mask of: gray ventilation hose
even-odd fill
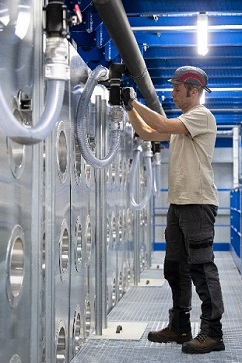
[[[120,141],[120,132],[118,124],[123,113],[121,106],[116,106],[116,110],[110,114],[112,124],[111,128],[110,147],[108,154],[102,159],[96,158],[93,152],[90,148],[88,144],[87,135],[87,115],[88,105],[95,87],[98,83],[101,78],[106,78],[108,70],[104,66],[98,65],[91,73],[83,89],[77,108],[75,127],[77,141],[81,152],[85,160],[92,166],[99,169],[104,168],[111,164],[116,156],[119,149]]]
[[[136,175],[138,166],[140,162],[140,157],[142,150],[143,152],[141,145],[138,145],[135,149],[133,153],[133,159],[130,172],[130,176],[129,193],[131,206],[136,210],[142,210],[147,204],[152,194],[153,190],[153,176],[152,165],[151,161],[152,155],[150,144],[150,142],[144,142],[145,146],[147,150],[144,153],[144,161],[146,170],[147,180],[146,190],[142,201],[138,203],[135,200],[135,195]]]
[[[40,119],[36,125],[32,127],[25,126],[15,119],[6,102],[1,86],[0,87],[0,127],[4,134],[14,140],[21,144],[34,144],[39,142],[43,140],[48,136],[56,122],[58,121],[62,107],[64,94],[65,84],[65,80],[47,80],[47,87],[46,102],[45,109]]]

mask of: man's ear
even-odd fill
[[[196,96],[198,94],[198,90],[195,86],[191,91],[191,95],[194,96]]]

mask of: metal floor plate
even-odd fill
[[[108,317],[108,321],[117,323],[126,321],[129,322],[147,322],[147,326],[140,340],[136,341],[89,339],[83,346],[76,357],[72,361],[72,363],[159,363],[163,362],[176,363],[201,363],[205,362],[214,363],[242,363],[242,278],[237,269],[229,252],[216,252],[215,256],[220,276],[223,293],[225,312],[222,321],[223,325],[224,339],[226,350],[222,352],[213,352],[196,356],[182,353],[181,346],[174,343],[163,344],[148,342],[147,337],[149,330],[158,330],[166,326],[168,322],[168,311],[171,305],[171,295],[169,286],[166,281],[162,286],[139,286],[131,287],[110,313]],[[200,302],[194,290],[193,299],[193,309],[191,313],[193,335],[196,335],[199,330],[200,318]],[[141,279],[155,279],[159,278],[163,279],[163,269],[151,269],[141,273]],[[152,262],[162,264],[164,254],[161,252],[155,252]]]

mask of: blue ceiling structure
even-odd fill
[[[168,117],[174,117],[180,113],[175,107],[171,97],[171,84],[167,81],[173,74],[176,68],[185,65],[190,65],[203,68],[209,76],[208,86],[213,90],[211,94],[206,93],[206,106],[214,113],[218,125],[233,125],[242,122],[242,1],[238,0],[186,0],[182,1],[176,0],[122,0],[130,24],[158,96]],[[70,39],[75,43],[77,51],[90,68],[93,69],[99,64],[109,67],[112,62],[122,62],[120,55],[93,4],[88,0],[76,1],[66,0],[66,5],[72,13],[75,5],[79,5],[82,15],[82,23],[70,28]],[[204,56],[197,55],[197,35],[196,31],[197,15],[202,12],[206,12],[208,16],[208,53]],[[123,86],[135,86],[134,82],[130,77],[124,76],[122,82]]]

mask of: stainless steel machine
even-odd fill
[[[113,159],[107,166],[100,168],[93,166],[84,158],[76,138],[75,126],[79,101],[91,72],[72,44],[65,39],[60,40],[52,29],[46,32],[43,6],[49,6],[38,0],[0,0],[0,65],[1,107],[0,144],[0,319],[0,363],[37,363],[70,362],[91,334],[100,333],[107,324],[108,313],[118,302],[131,284],[138,282],[140,269],[147,263],[147,253],[150,236],[145,235],[143,226],[150,223],[150,203],[143,210],[135,211],[130,204],[129,189],[129,179],[133,153],[133,132],[125,117],[125,113],[119,105],[118,112],[123,118],[119,128],[120,135],[119,146]],[[85,114],[87,125],[87,136],[92,148],[91,152],[102,158],[110,143],[110,114],[112,110],[109,101],[109,91],[104,85],[96,85]],[[135,236],[134,220],[140,224],[140,234]],[[140,183],[138,194],[142,194],[146,183]],[[49,104],[49,99],[57,104],[55,112]],[[56,5],[51,0],[48,5]]]

